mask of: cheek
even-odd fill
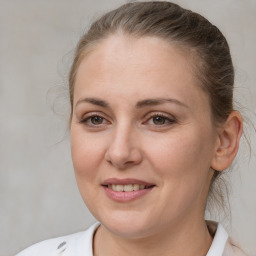
[[[160,187],[162,188],[160,197],[164,203],[163,213],[163,218],[173,214],[175,216],[187,211],[187,209],[196,205],[204,205],[204,201],[206,197],[209,185],[209,168],[211,156],[211,148],[204,145],[208,144],[201,140],[197,141],[201,136],[191,136],[187,133],[184,133],[183,136],[171,136],[162,141],[158,141],[153,148],[151,146],[151,165],[153,165],[155,171],[160,179]]]
[[[190,186],[194,186],[205,179],[209,170],[212,157],[212,142],[210,134],[203,133],[198,129],[184,129],[185,132],[172,133],[172,134],[155,142],[153,147],[148,147],[148,154],[150,154],[151,163],[163,178],[163,182],[167,183],[169,182],[173,183],[174,182],[179,186],[183,185]]]
[[[76,130],[75,128],[71,130],[71,145],[72,159],[76,176],[79,183],[79,178],[86,177],[85,181],[88,181],[97,174],[96,169],[101,163],[104,156],[103,146],[104,142],[88,134],[85,134],[83,130],[78,128]]]
[[[92,213],[94,214],[95,206],[95,198],[97,198],[99,183],[99,177],[98,169],[102,162],[102,157],[104,157],[103,147],[104,143],[98,139],[93,136],[84,133],[83,129],[77,128],[71,129],[71,148],[72,158],[76,179],[80,193],[85,203]]]

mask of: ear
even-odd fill
[[[213,160],[212,161],[211,166],[214,170],[221,171],[226,169],[230,166],[234,159],[238,151],[239,145],[239,141],[242,134],[242,129],[243,131],[242,124],[243,122],[240,113],[237,111],[232,111],[228,118],[218,131],[218,135],[217,144],[214,154]]]

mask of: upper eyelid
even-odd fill
[[[157,112],[151,112],[145,115],[145,118],[148,118],[146,117],[151,118],[156,116],[160,116],[168,119],[176,120],[176,118],[172,115],[164,112],[160,112],[156,111]]]
[[[88,112],[83,114],[80,119],[81,121],[91,117],[94,116],[98,116],[106,120],[113,122],[114,119],[110,117],[110,116],[105,113],[101,111],[88,111]],[[165,118],[168,119],[176,121],[176,117],[172,115],[169,113],[164,112],[160,111],[152,111],[148,113],[146,113],[143,117],[143,119],[148,119],[152,118],[156,116],[160,116]]]
[[[105,119],[109,119],[111,118],[107,116],[109,115],[103,114],[105,113],[94,111],[96,112],[92,111],[94,112],[89,112],[82,115],[80,119],[82,120],[88,118],[95,116],[98,116]]]

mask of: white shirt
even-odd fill
[[[73,234],[66,236],[50,239],[36,244],[17,254],[16,256],[93,256],[93,252],[92,248],[93,242],[93,236],[95,231],[100,224],[99,223],[95,223],[88,229],[86,231]],[[213,222],[207,222],[208,226],[212,232],[215,232],[214,238],[211,246],[206,256],[246,256],[239,248],[235,246],[229,238],[227,233],[221,224],[217,224]]]

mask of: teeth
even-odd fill
[[[133,187],[133,189],[134,191],[139,190],[139,185],[138,184],[134,184]]]
[[[143,185],[139,185],[139,189],[144,189],[146,187]]]
[[[110,184],[109,183],[108,188],[114,190],[112,191],[124,192],[128,192],[140,190],[145,189],[146,186],[145,185],[135,184],[120,185],[118,184]]]
[[[123,191],[124,187],[123,185],[116,185],[115,188],[115,190],[119,192]]]
[[[124,190],[125,192],[129,192],[134,190],[134,186],[132,185],[124,185]]]

